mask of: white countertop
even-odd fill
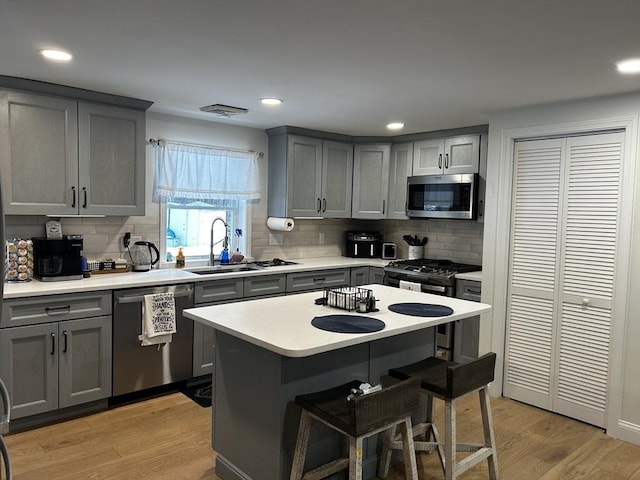
[[[313,292],[281,297],[277,297],[188,309],[184,311],[184,316],[286,357],[303,357],[430,327],[481,314],[492,310],[490,305],[447,297],[404,290],[382,285],[367,285],[362,287],[373,290],[379,311],[361,314],[321,305],[315,305],[314,300],[322,296],[322,292]],[[385,328],[377,332],[361,334],[334,333],[318,329],[310,325],[313,317],[332,314],[363,315],[378,319],[385,323]],[[451,307],[454,311],[453,315],[442,317],[418,317],[394,313],[388,310],[389,305],[403,302],[432,303]]]
[[[481,271],[476,271],[456,274],[455,277],[457,279],[470,280],[475,281],[482,282],[482,271],[480,270]]]
[[[5,299],[104,290],[110,290],[150,286],[208,281],[233,277],[244,277],[290,273],[300,271],[356,267],[361,266],[375,266],[382,267],[387,264],[389,260],[375,259],[360,259],[344,257],[293,259],[298,265],[270,267],[261,270],[200,275],[184,269],[171,268],[154,270],[147,272],[134,272],[107,274],[94,274],[89,278],[78,280],[47,282],[42,282],[35,279],[28,282],[4,283],[4,297]]]

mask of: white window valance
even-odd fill
[[[258,154],[253,152],[230,150],[222,148],[193,145],[162,140],[152,141],[154,148],[154,186],[153,197],[154,201],[177,199],[193,199],[197,200],[220,199],[239,199],[249,200],[261,198],[260,190]]]

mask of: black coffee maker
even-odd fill
[[[83,248],[83,235],[65,235],[60,239],[32,238],[34,259],[34,277],[42,281],[78,280],[83,278],[82,264]]]

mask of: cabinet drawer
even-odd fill
[[[237,299],[242,299],[244,290],[242,278],[229,278],[207,282],[196,283],[194,296],[195,304],[197,305],[205,303],[222,302]]]
[[[481,301],[481,282],[470,280],[456,279],[456,297],[462,299],[479,302]]]
[[[309,290],[316,290],[329,287],[345,286],[349,284],[350,269],[337,269],[335,270],[324,270],[312,272],[303,272],[287,274],[287,285],[286,289],[287,293],[292,293]]]
[[[84,293],[43,296],[4,300],[2,310],[2,319],[0,323],[0,327],[8,327],[28,325],[107,315],[112,315],[112,300],[111,291],[97,291]]]
[[[285,275],[264,275],[266,276],[248,277],[244,277],[244,298],[263,296],[274,296],[285,293],[286,283],[286,279]]]

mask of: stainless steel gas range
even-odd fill
[[[400,260],[390,262],[384,269],[384,285],[411,289],[433,294],[451,297],[455,296],[455,274],[482,270],[481,266],[457,263],[447,260],[423,259],[415,259],[413,260]],[[448,359],[453,359],[454,339],[454,321],[436,327],[436,355]]]

